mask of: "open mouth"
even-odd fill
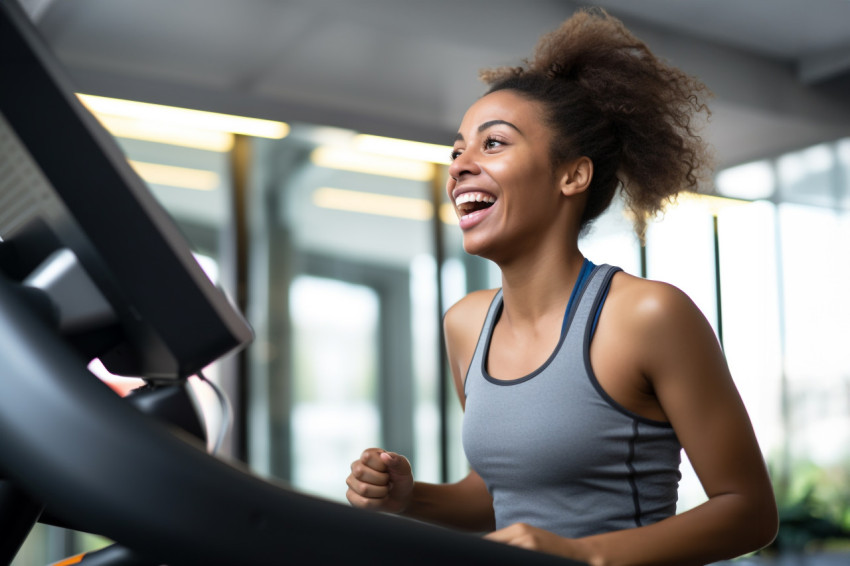
[[[468,192],[458,196],[455,201],[455,205],[461,216],[466,216],[490,207],[497,201],[495,197],[486,193],[478,192]]]

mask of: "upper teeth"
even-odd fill
[[[478,202],[493,203],[497,200],[493,196],[485,193],[475,192],[467,192],[458,196],[455,201],[456,206],[459,206],[465,203],[472,202]]]

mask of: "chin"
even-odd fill
[[[493,250],[491,245],[487,245],[486,243],[470,239],[464,238],[463,243],[463,249],[467,254],[480,257],[484,259],[491,259]]]

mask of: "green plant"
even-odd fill
[[[850,548],[850,466],[837,466],[826,468],[817,466],[810,462],[797,463],[791,475],[792,480],[782,493],[777,493],[780,524],[778,534],[774,542],[765,550],[769,553],[799,553],[828,546],[836,546]]]

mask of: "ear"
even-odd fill
[[[582,156],[567,163],[563,167],[559,185],[561,193],[565,196],[572,196],[580,194],[586,191],[591,182],[593,173],[593,164],[590,158],[586,156]]]

